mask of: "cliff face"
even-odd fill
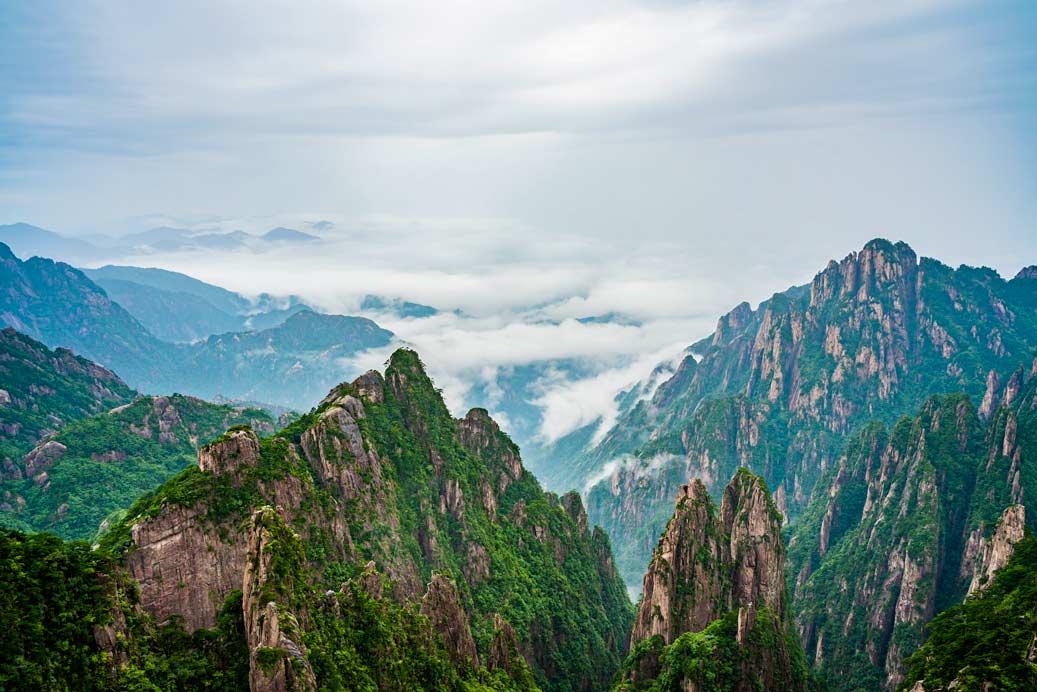
[[[964,602],[943,612],[930,624],[930,638],[906,663],[906,677],[899,689],[903,692],[950,692],[954,690],[1037,690],[1037,555],[1037,539],[1028,535],[1014,544],[1011,557],[993,577]]]
[[[651,688],[654,680],[663,678],[685,690],[805,689],[809,682],[802,674],[802,653],[790,635],[790,618],[784,581],[784,546],[781,534],[781,518],[761,478],[741,469],[725,489],[719,512],[702,482],[697,479],[679,490],[675,512],[659,541],[644,579],[642,600],[631,634],[631,649],[618,690]],[[693,658],[711,659],[688,665]]]
[[[925,641],[925,625],[938,613],[980,588],[1009,558],[1012,546],[1023,537],[1027,513],[1020,503],[1036,480],[1020,460],[1030,454],[1037,430],[1030,409],[1035,385],[1032,381],[1014,398],[1012,410],[1004,400],[985,426],[969,398],[963,395],[933,397],[912,420],[905,418],[890,431],[876,422],[848,441],[845,453],[819,483],[815,496],[792,534],[789,553],[797,625],[809,659],[818,670],[828,674],[835,690],[893,689],[903,680],[904,660]]]
[[[983,415],[993,415],[1019,384],[1012,371],[1037,348],[1037,311],[1031,278],[1004,280],[989,270],[964,267],[954,270],[928,258],[918,259],[908,245],[877,240],[838,262],[832,262],[807,285],[777,294],[754,310],[744,303],[720,319],[712,337],[692,347],[699,359],[686,364],[650,398],[629,409],[600,444],[566,464],[575,474],[563,481],[576,485],[611,464],[616,470],[587,493],[590,520],[605,527],[620,551],[620,567],[628,583],[634,583],[668,515],[670,500],[688,477],[700,477],[713,496],[718,498],[725,481],[742,465],[765,477],[781,513],[793,521],[803,512],[821,475],[837,461],[847,436],[869,420],[878,419],[892,425],[903,412],[917,410],[930,394],[962,390],[979,402],[990,389]]]
[[[307,658],[307,650],[302,641],[303,625],[295,610],[304,602],[305,586],[301,582],[304,559],[301,544],[274,509],[268,506],[258,509],[249,521],[245,568],[242,586],[242,607],[246,639],[249,652],[249,684],[251,692],[314,692],[317,688],[313,670]]]
[[[631,615],[629,601],[616,572],[606,536],[590,529],[580,497],[546,495],[523,467],[517,449],[485,412],[476,409],[459,421],[452,419],[413,352],[395,353],[384,376],[374,372],[332,391],[313,412],[275,437],[262,440],[246,428],[233,429],[199,453],[199,464],[140,502],[106,539],[106,544],[125,551],[127,568],[140,585],[142,608],[160,621],[178,614],[189,629],[213,627],[227,595],[248,581],[255,548],[248,526],[253,510],[268,504],[298,536],[306,556],[309,586],[316,588],[361,564],[372,563],[362,593],[382,595],[373,583],[385,578],[392,603],[419,603],[456,669],[474,671],[483,663],[506,670],[513,679],[531,675],[543,689],[594,690],[607,686],[624,650]],[[341,590],[350,607],[358,607],[354,590]],[[278,634],[258,627],[263,642]],[[320,621],[338,627],[322,607]],[[293,610],[301,629],[307,629],[303,614]],[[245,621],[259,622],[258,611]],[[318,685],[323,671],[314,667]]]
[[[1002,515],[992,535],[989,539],[978,530],[971,536],[969,545],[966,549],[966,556],[976,555],[973,559],[965,562],[965,564],[972,563],[972,578],[969,585],[967,595],[982,589],[992,580],[996,572],[1004,567],[1013,555],[1014,547],[1025,535],[1025,507],[1021,505],[1011,505]],[[978,540],[972,540],[978,533]]]

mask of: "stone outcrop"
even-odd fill
[[[294,612],[295,605],[301,601],[300,592],[305,588],[299,577],[303,568],[303,552],[298,540],[273,508],[264,506],[254,513],[249,524],[245,567],[242,585],[242,608],[250,660],[249,686],[251,692],[314,692],[318,687],[302,640],[303,628],[299,614]],[[272,567],[276,558],[277,570]]]
[[[1026,514],[1024,505],[1013,505],[1006,509],[989,539],[985,537],[980,538],[979,548],[975,551],[976,555],[973,571],[973,576],[968,589],[968,595],[981,589],[992,579],[995,572],[1005,566],[1012,555],[1014,545],[1025,536],[1025,520]]]
[[[198,463],[199,467],[202,471],[217,474],[235,474],[239,469],[258,466],[260,455],[259,442],[255,432],[250,429],[236,429],[229,431],[215,443],[205,447],[199,452]]]
[[[667,645],[682,633],[700,631],[724,614],[741,608],[752,611],[762,608],[779,615],[785,613],[784,546],[781,535],[781,519],[761,479],[746,472],[739,472],[725,490],[719,513],[703,483],[697,479],[682,487],[677,499],[675,512],[660,540],[644,579],[642,602],[631,635],[632,644],[660,634]]]
[[[206,494],[197,503],[187,506],[175,503],[164,503],[156,514],[135,523],[130,530],[132,549],[126,558],[129,574],[139,583],[142,607],[160,621],[179,615],[189,630],[213,627],[220,606],[229,592],[240,587],[245,570],[248,541],[237,525],[225,525],[217,517],[221,517],[218,497]],[[239,487],[260,461],[259,441],[254,431],[239,428],[199,451],[199,467],[213,476],[222,476],[230,486]],[[291,514],[297,511],[308,492],[305,481],[289,473],[284,478],[262,482],[256,489],[261,497]],[[341,527],[331,524],[323,526],[334,535],[342,535]],[[314,513],[314,523],[320,526],[322,515]]]
[[[41,443],[22,458],[25,477],[35,477],[49,470],[67,451],[67,447],[63,444],[53,440]]]
[[[741,469],[725,489],[719,512],[702,482],[697,479],[680,488],[674,514],[661,537],[646,574],[642,600],[631,635],[631,649],[646,641],[652,646],[635,661],[628,661],[628,681],[638,688],[667,668],[670,680],[677,676],[683,690],[708,690],[710,682],[695,677],[695,670],[684,670],[678,659],[667,659],[659,647],[670,644],[686,633],[700,632],[730,617],[733,643],[741,652],[729,663],[737,672],[732,688],[740,691],[756,689],[805,689],[806,681],[794,669],[793,658],[802,659],[802,652],[789,650],[790,617],[784,582],[784,546],[781,533],[782,520],[761,478]]]
[[[468,616],[460,602],[455,584],[449,579],[441,574],[435,573],[421,602],[420,612],[429,618],[434,630],[442,636],[451,660],[456,667],[470,667],[479,665],[479,660],[474,640],[471,631]]]

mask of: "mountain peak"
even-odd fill
[[[0,259],[7,260],[16,260],[18,259],[7,244],[0,242]]]
[[[1014,277],[1015,280],[1037,280],[1037,265],[1031,265],[1021,269]]]
[[[307,242],[319,240],[318,236],[293,229],[284,227],[273,228],[261,237],[268,241]]]

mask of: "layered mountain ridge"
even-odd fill
[[[894,689],[904,677],[904,659],[925,641],[925,626],[933,616],[984,586],[1011,556],[1013,546],[1023,538],[1026,524],[1034,525],[1033,513],[1025,510],[1037,484],[1037,380],[1017,369],[1019,388],[1013,387],[987,423],[967,395],[947,395],[930,399],[913,418],[904,417],[891,429],[876,422],[849,440],[844,453],[819,482],[814,497],[791,536],[789,567],[793,583],[796,617],[803,643],[814,666],[832,676],[834,690]]]
[[[62,346],[111,369],[136,389],[150,393],[182,392],[210,399],[218,395],[229,399],[261,401],[303,409],[346,376],[358,374],[351,359],[368,349],[386,347],[394,335],[365,317],[326,315],[296,307],[278,312],[267,329],[217,334],[190,344],[162,341],[81,271],[66,264],[38,257],[22,261],[0,243],[0,322],[52,347]],[[155,279],[184,289],[200,300],[232,301],[234,294],[167,272]],[[186,306],[173,294],[165,303]],[[132,289],[137,300],[146,300],[147,294]]]
[[[588,513],[611,535],[625,580],[634,585],[667,517],[669,501],[688,477],[701,477],[714,497],[738,467],[747,467],[764,476],[782,513],[792,522],[802,513],[821,474],[832,466],[849,434],[874,418],[891,424],[905,411],[916,410],[931,393],[962,391],[980,400],[991,377],[1007,382],[1015,368],[1037,350],[1037,285],[1025,272],[1007,282],[990,269],[951,268],[927,257],[919,260],[907,244],[876,240],[839,262],[832,262],[807,286],[777,294],[754,310],[744,303],[720,319],[712,338],[694,345],[676,372],[649,400],[637,402],[598,445],[578,455],[569,466],[574,478],[593,476],[603,468],[616,469],[587,493]]]

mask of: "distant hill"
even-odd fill
[[[27,223],[14,223],[16,224],[0,225],[0,242],[5,244],[20,257],[49,257],[71,262],[88,262],[102,258],[105,254],[104,250],[84,240],[64,236]]]
[[[278,227],[269,231],[262,236],[263,240],[274,242],[311,242],[320,240],[319,236],[288,228],[282,227]]]
[[[112,372],[63,348],[52,350],[41,343],[10,328],[0,330],[0,474],[10,469],[12,464],[44,437],[70,422],[131,401],[137,394]]]
[[[359,352],[389,344],[394,335],[367,318],[317,314],[307,309],[291,315],[282,325],[265,330],[217,335],[183,349],[185,359],[183,376],[194,394],[209,398],[219,394],[233,398],[282,403],[290,400],[296,408],[303,409],[342,379],[343,372],[351,372],[347,362]]]
[[[364,350],[388,345],[394,335],[367,318],[318,314],[298,305],[269,315],[239,315],[242,325],[192,344],[175,344],[158,338],[84,273],[68,265],[39,257],[22,262],[4,245],[0,244],[0,322],[53,347],[62,346],[107,366],[138,390],[151,393],[180,392],[208,398],[219,395],[232,399],[258,400],[301,410],[337,382],[359,373],[351,359]],[[175,294],[124,287],[130,301],[146,320],[160,320],[155,329],[168,336],[174,336],[175,308],[195,319],[203,312],[211,317],[220,315],[194,301],[189,305],[175,306]],[[192,290],[194,295],[215,296],[229,302],[237,295],[171,272],[144,270],[124,273]],[[244,323],[263,325],[278,321],[274,327],[248,330]],[[163,317],[147,314],[149,308],[163,311]]]

